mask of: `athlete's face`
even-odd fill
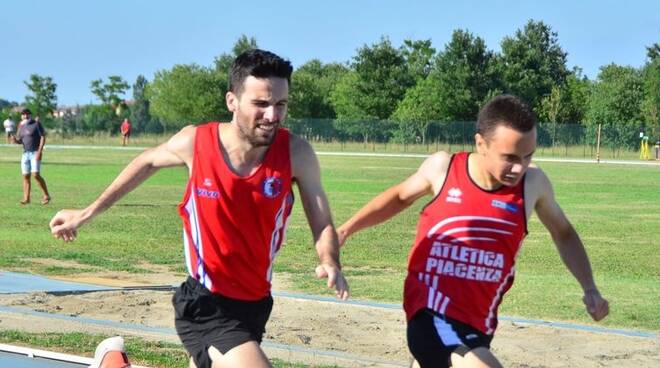
[[[249,76],[244,80],[243,91],[238,95],[228,91],[226,98],[228,108],[233,114],[232,123],[237,126],[240,136],[245,139],[254,147],[270,145],[273,141],[280,124],[286,116],[288,104],[288,83],[286,79],[277,77],[259,78]]]
[[[496,181],[506,186],[516,186],[531,163],[532,156],[536,148],[536,130],[535,128],[528,132],[520,132],[505,126],[499,125],[490,135],[486,137],[476,134],[477,152],[484,157],[483,161],[486,170]]]

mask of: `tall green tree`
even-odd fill
[[[225,101],[226,85],[222,83],[221,76],[212,69],[194,64],[188,65],[176,65],[170,70],[158,71],[155,75],[154,79],[147,87],[147,95],[150,101],[150,113],[159,119],[167,130],[180,128],[191,123],[226,119],[230,115],[227,109]]]
[[[591,137],[595,140],[595,131],[598,124],[603,124],[602,141],[617,149],[626,148],[636,148],[639,144],[637,133],[639,127],[643,122],[641,105],[644,98],[644,84],[639,70],[631,67],[627,67],[612,64],[602,67],[590,95],[586,119]]]
[[[90,84],[91,92],[100,100],[102,104],[110,106],[114,109],[118,109],[123,104],[123,100],[120,96],[124,94],[129,87],[129,84],[120,76],[113,75],[108,77],[108,82],[104,82],[103,79],[93,80]]]
[[[410,73],[416,82],[425,79],[430,74],[434,67],[434,59],[436,55],[436,49],[432,47],[432,43],[430,39],[422,40],[416,40],[406,39],[400,51],[402,55],[405,59]]]
[[[413,135],[403,140],[407,141],[411,138],[420,137],[423,144],[426,143],[426,134],[429,126],[432,122],[446,120],[447,116],[446,111],[442,108],[443,88],[445,87],[436,74],[433,74],[418,82],[416,86],[407,90],[404,98],[398,105],[392,116],[393,120],[398,122],[400,134],[406,132]]]
[[[499,69],[504,81],[505,91],[516,95],[524,100],[538,112],[542,98],[550,94],[553,86],[560,86],[564,84],[569,73],[566,66],[566,54],[559,45],[558,36],[549,26],[540,21],[529,20],[523,29],[518,29],[513,37],[505,37],[501,43],[502,54],[499,65]]]
[[[24,83],[32,94],[25,97],[25,103],[28,108],[30,108],[34,115],[38,115],[45,119],[47,119],[57,107],[57,98],[56,93],[57,85],[50,76],[43,77],[37,74],[31,74],[29,81],[25,81]]]
[[[400,100],[404,97],[406,90],[416,82],[409,72],[405,57],[401,54],[400,50],[394,48],[388,38],[383,37],[380,41],[370,46],[366,45],[358,49],[357,54],[350,65],[354,73],[348,73],[340,80],[339,84],[332,94],[332,99],[338,118],[343,119],[355,118],[368,119],[388,119]]]
[[[582,123],[586,112],[590,90],[591,82],[582,74],[582,70],[576,67],[566,78],[566,82],[562,85],[553,86],[550,94],[545,96],[541,101],[541,105],[538,111],[540,121],[560,124],[569,123]]]
[[[299,67],[293,74],[289,97],[289,116],[293,118],[317,118],[332,119],[336,117],[336,114],[330,98],[332,92],[341,78],[348,70],[345,66],[337,63],[324,64],[317,59],[313,59]]]
[[[644,100],[642,106],[643,117],[646,123],[650,126],[649,132],[656,140],[660,135],[658,128],[660,124],[660,44],[656,43],[651,46],[647,47],[647,62],[643,68],[642,73],[644,81]]]
[[[130,118],[135,130],[139,132],[143,131],[151,119],[149,111],[150,102],[146,95],[146,90],[148,83],[147,79],[143,75],[138,75],[135,82],[132,87],[133,91],[133,104],[131,108],[131,113]]]
[[[492,91],[498,90],[501,86],[496,68],[497,62],[495,54],[487,48],[483,39],[475,36],[468,30],[454,30],[451,40],[437,57],[435,73],[440,83],[442,90],[439,102],[443,121],[473,121],[482,105]]]

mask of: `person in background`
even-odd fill
[[[15,122],[12,120],[10,116],[8,116],[6,120],[3,122],[4,130],[5,128],[6,138],[7,144],[12,144],[13,142],[13,138],[15,126]]]
[[[43,155],[43,151],[46,141],[46,134],[42,124],[31,118],[31,112],[28,108],[21,111],[22,120],[19,126],[17,133],[12,140],[17,144],[22,144],[24,151],[22,157],[21,164],[23,179],[23,199],[19,202],[23,205],[30,203],[31,185],[31,177],[33,177],[40,187],[43,193],[43,197],[41,202],[44,206],[51,201],[51,197],[49,193],[45,179],[40,175]]]
[[[125,118],[120,127],[120,131],[122,136],[122,146],[126,146],[129,142],[132,126],[128,118]]]

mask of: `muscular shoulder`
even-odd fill
[[[427,158],[421,165],[414,175],[420,177],[428,183],[429,183],[432,188],[433,195],[437,195],[441,188],[443,183],[444,183],[451,159],[452,155],[444,151],[438,151]]]
[[[192,160],[194,148],[194,143],[197,129],[194,125],[190,125],[183,128],[169,139],[164,145],[164,147],[168,152],[173,154],[183,160],[186,164],[190,164]]]
[[[531,201],[533,207],[539,200],[546,196],[553,196],[552,186],[549,179],[542,169],[534,165],[531,165],[527,170],[525,177],[525,197],[527,201]]]
[[[294,134],[291,132],[289,142],[291,162],[293,174],[294,177],[298,177],[305,170],[318,170],[318,160],[314,151],[310,143]]]

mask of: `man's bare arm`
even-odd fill
[[[305,214],[311,229],[320,263],[316,271],[318,277],[328,277],[328,287],[334,287],[338,297],[345,300],[349,297],[348,285],[342,274],[339,253],[339,247],[330,209],[327,197],[322,187],[320,176],[320,168],[317,157],[309,143],[295,136],[291,136],[291,156],[293,175],[294,179],[298,186]]]
[[[444,180],[450,159],[449,155],[444,152],[438,152],[425,160],[415,173],[402,182],[386,190],[375,197],[338,228],[339,244],[343,245],[346,239],[353,234],[363,229],[382,223],[408,207],[423,195],[435,194],[439,191],[440,183]]]
[[[127,165],[115,179],[94,202],[84,209],[80,210],[63,210],[58,212],[49,223],[53,236],[68,241],[74,240],[77,234],[77,229],[110,207],[124,196],[133,190],[161,168],[167,167],[188,165],[190,168],[195,131],[195,127],[186,127],[174,136],[167,142],[143,152]]]
[[[590,315],[597,321],[605,317],[610,312],[607,300],[603,299],[595,284],[589,260],[581,239],[555,199],[552,186],[546,175],[539,168],[529,172],[533,175],[532,183],[536,196],[535,210],[539,218],[551,235],[563,262],[582,287],[584,294],[583,300]]]

